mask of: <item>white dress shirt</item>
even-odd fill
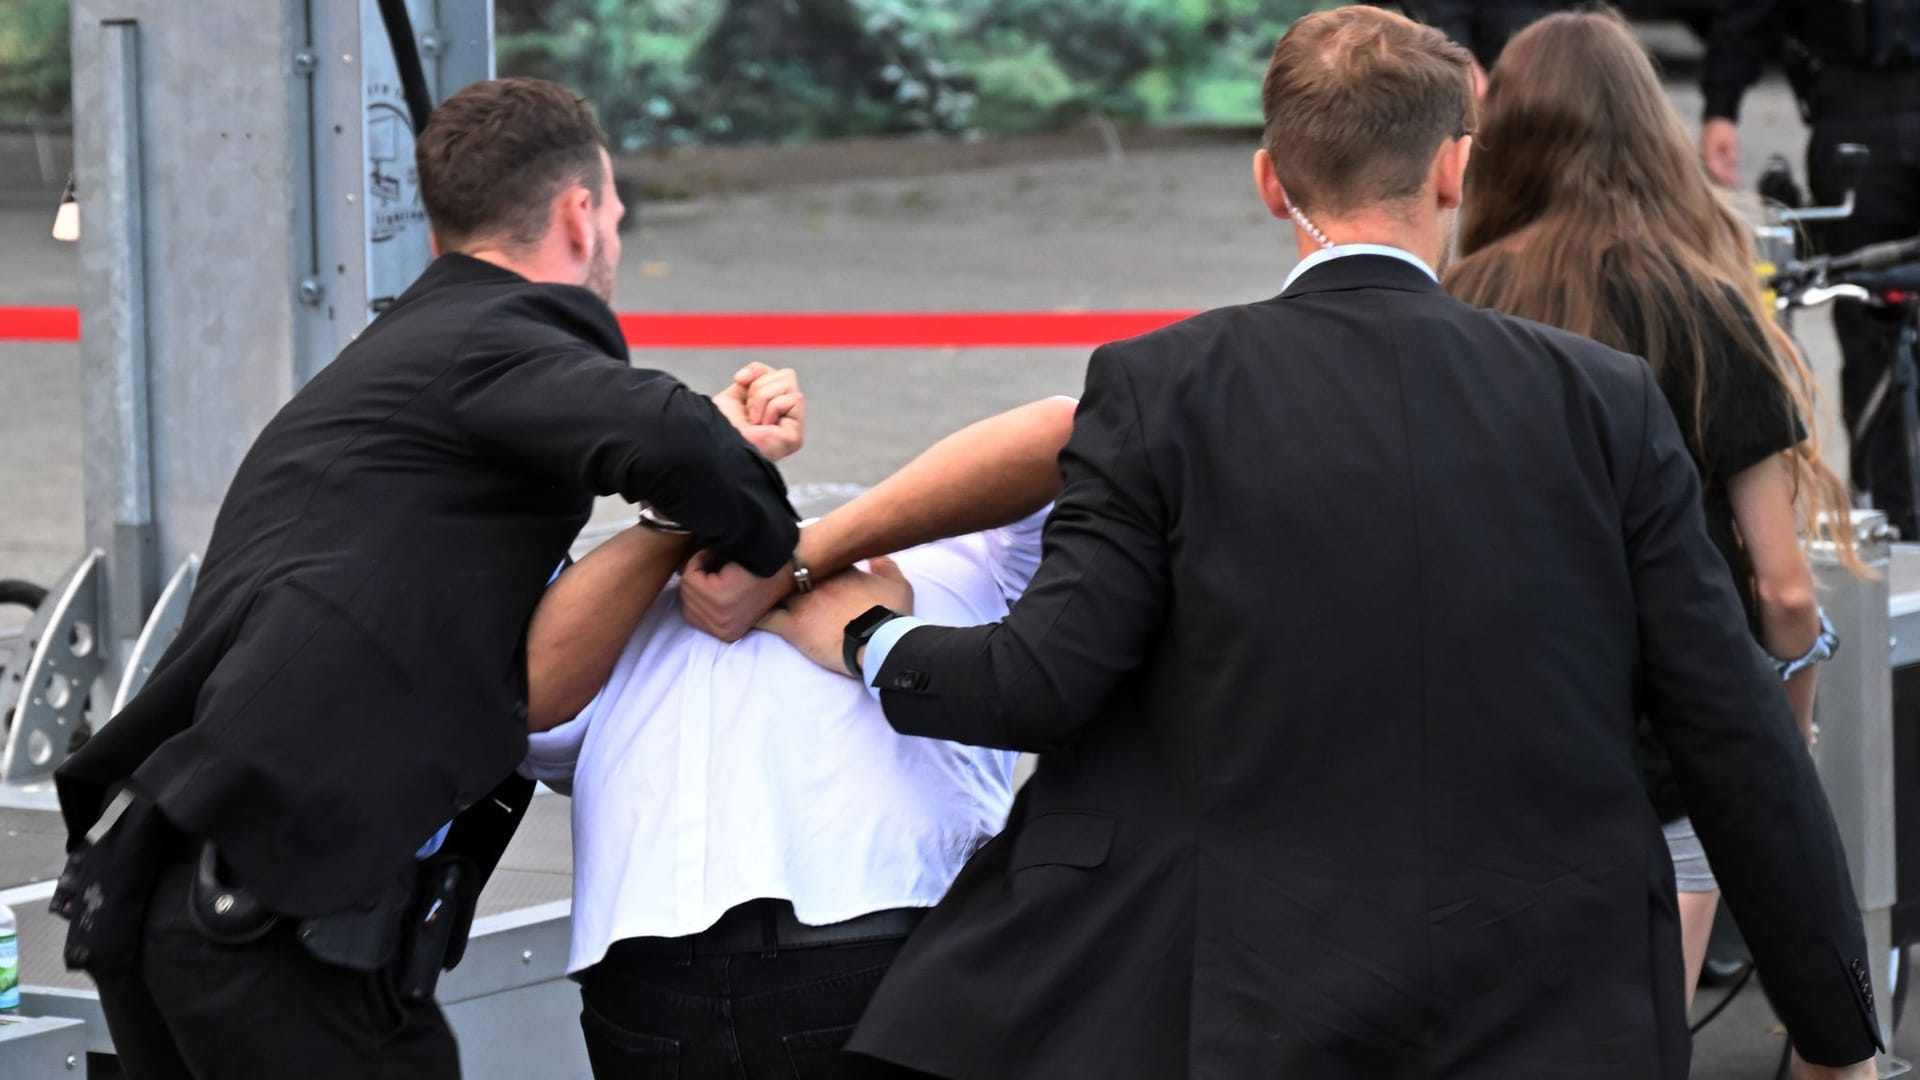
[[[1308,271],[1323,263],[1354,255],[1378,255],[1401,260],[1421,270],[1429,277],[1437,281],[1437,274],[1426,261],[1406,250],[1388,245],[1364,243],[1339,244],[1313,252],[1299,261],[1283,283],[1283,293]]]
[[[574,864],[573,928],[569,972],[597,964],[612,943],[629,937],[689,935],[708,928],[729,908],[759,897],[790,900],[800,921],[820,926],[891,908],[932,906],[942,898],[967,858],[1003,826],[1011,804],[1015,754],[898,735],[857,681],[821,669],[777,637],[759,630],[728,646],[683,622],[676,583],[651,607],[622,654],[608,684],[578,718],[531,739],[525,773],[559,787],[572,783]],[[1015,525],[902,552],[895,559],[915,590],[915,610],[937,621],[965,626],[1002,620],[1038,566],[1044,510]]]

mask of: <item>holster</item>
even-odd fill
[[[376,970],[392,964],[401,994],[410,1000],[425,1001],[433,996],[440,973],[456,966],[463,957],[481,892],[526,811],[533,792],[533,782],[516,774],[505,779],[486,797],[455,818],[440,852],[410,867],[406,879],[361,910],[300,922],[299,938],[314,955],[329,962],[362,970]]]
[[[377,895],[344,912],[302,919],[297,924],[296,934],[303,947],[316,958],[333,965],[366,972],[387,970],[394,962],[405,935],[405,924],[422,877],[418,866],[410,866],[390,880]]]
[[[268,910],[249,893],[220,881],[218,854],[213,842],[201,842],[196,858],[194,873],[188,888],[188,917],[191,924],[207,939],[218,944],[237,945],[253,942],[265,936],[279,923],[279,916]]]
[[[405,929],[405,943],[396,972],[398,992],[409,1001],[422,1002],[432,998],[441,972],[456,965],[464,948],[477,904],[477,896],[469,897],[464,886],[473,878],[473,867],[458,855],[431,859],[423,871]]]
[[[297,939],[309,953],[326,964],[364,972],[393,971],[401,995],[411,1001],[431,1000],[441,971],[456,962],[473,917],[478,891],[464,888],[473,878],[471,863],[459,856],[433,857],[398,874],[378,895],[345,912],[302,919],[295,924]],[[263,938],[283,919],[264,907],[246,889],[220,880],[217,850],[211,842],[202,843],[189,889],[188,913],[191,924],[212,942],[240,946]]]

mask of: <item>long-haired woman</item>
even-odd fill
[[[1646,54],[1621,20],[1606,14],[1566,14],[1537,22],[1509,43],[1482,102],[1479,141],[1468,175],[1459,242],[1461,258],[1446,274],[1447,288],[1466,301],[1565,328],[1647,359],[1681,425],[1701,475],[1706,521],[1744,599],[1753,633],[1789,676],[1784,687],[1804,734],[1810,738],[1816,668],[1789,663],[1817,655],[1826,638],[1800,536],[1816,514],[1846,510],[1845,486],[1823,462],[1813,427],[1812,379],[1800,354],[1770,316],[1756,279],[1751,231],[1709,183],[1683,125]],[[1659,750],[1642,726],[1649,786],[1672,849],[1679,888],[1690,1005],[1719,894]],[[1840,529],[1844,558],[1857,570],[1849,530]]]

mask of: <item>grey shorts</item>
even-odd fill
[[[1701,893],[1717,891],[1718,886],[1703,849],[1689,819],[1682,817],[1661,827],[1673,862],[1677,891],[1684,893]]]

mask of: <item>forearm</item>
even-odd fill
[[[1007,525],[1037,511],[1058,494],[1060,483],[1058,457],[1072,430],[1074,402],[1063,397],[1035,402],[979,422],[946,437],[879,484],[802,531],[798,552],[811,571],[824,576],[864,558],[894,552],[943,538]]]
[[[1803,580],[1794,580],[1777,587],[1771,587],[1764,581],[1759,588],[1761,598],[1759,605],[1760,640],[1766,652],[1776,659],[1789,660],[1803,656],[1813,647],[1820,632],[1819,610],[1810,574]]]
[[[1813,646],[1819,633],[1819,614],[1810,579],[1803,584],[1796,582],[1785,588],[1771,593],[1763,587],[1760,611],[1761,641],[1766,652],[1776,659],[1790,660],[1805,655]],[[1783,685],[1803,738],[1811,732],[1813,699],[1818,665],[1800,672]],[[1785,600],[1768,598],[1782,594],[1786,596]]]
[[[1114,689],[1148,663],[1165,624],[1170,568],[1168,511],[1150,461],[1139,402],[1160,400],[1156,393],[1136,391],[1125,353],[1110,345],[1095,353],[1070,441],[1058,457],[1063,484],[1046,526],[1043,558],[1031,583],[1001,624],[960,629],[927,627],[907,632],[890,652],[862,659],[891,724],[901,732],[1004,748],[1041,751],[1070,743],[1101,715]],[[1145,378],[1157,379],[1160,369],[1148,366]]]
[[[607,541],[558,577],[537,606],[528,631],[528,726],[533,732],[545,731],[574,717],[589,703],[605,683],[631,635],[686,555],[687,540],[635,526]]]
[[[1752,570],[1758,638],[1763,650],[1778,660],[1790,660],[1806,655],[1818,638],[1820,627],[1818,601],[1812,572],[1800,543],[1795,510],[1796,483],[1783,458],[1775,456],[1731,476],[1727,490],[1736,524]],[[1803,738],[1811,732],[1814,673],[1807,669],[1786,684],[1786,692]]]
[[[1813,723],[1813,713],[1819,669],[1817,665],[1803,670],[1784,684],[1786,694],[1802,737],[1810,740]]]

